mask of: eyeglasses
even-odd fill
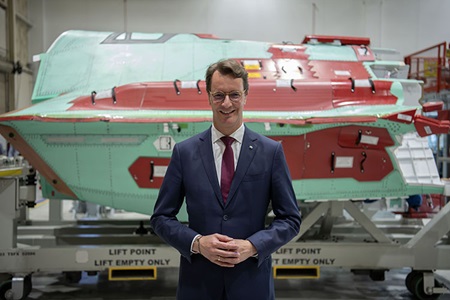
[[[232,91],[228,93],[223,92],[219,91],[220,92],[210,93],[210,94],[214,102],[218,103],[221,102],[225,101],[227,94],[231,102],[238,102],[241,100],[242,96],[245,92],[246,91],[240,92],[242,91]]]

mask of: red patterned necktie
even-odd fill
[[[227,199],[231,185],[232,180],[234,175],[234,157],[233,150],[231,145],[234,141],[234,138],[226,136],[221,138],[225,145],[225,150],[223,154],[221,172],[221,190],[224,203],[228,200]]]

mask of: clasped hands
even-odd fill
[[[236,265],[257,254],[257,250],[250,241],[241,239],[234,239],[225,235],[215,233],[211,235],[203,236],[199,241],[197,247],[199,247],[198,252],[213,263],[223,267],[233,267]]]

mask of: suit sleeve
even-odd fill
[[[191,244],[193,239],[197,234],[195,231],[180,223],[176,216],[178,213],[183,203],[185,195],[182,174],[182,164],[180,152],[178,145],[175,145],[171,159],[158,196],[150,222],[151,226],[157,235],[167,243],[175,248],[190,262],[191,256]]]
[[[278,144],[273,159],[271,177],[271,195],[272,207],[275,217],[272,223],[265,229],[257,232],[247,239],[254,245],[257,250],[258,254],[259,265],[279,248],[293,239],[299,232],[301,221],[301,217],[291,179],[281,144]]]

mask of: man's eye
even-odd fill
[[[233,92],[229,94],[230,99],[239,99],[241,95],[239,92]]]
[[[217,93],[213,95],[214,100],[221,101],[225,98],[225,95],[222,93]]]

